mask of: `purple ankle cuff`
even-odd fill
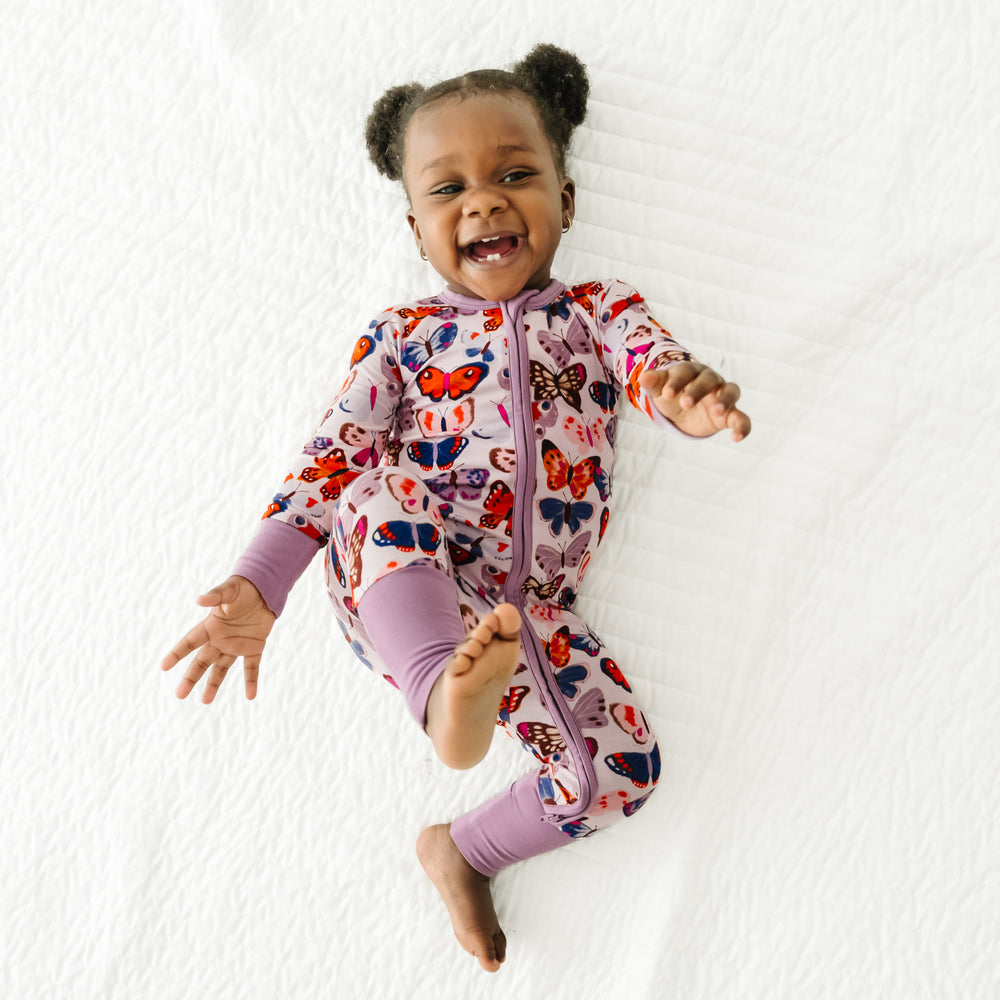
[[[459,607],[455,582],[447,573],[430,565],[420,564],[406,566],[387,574],[368,587],[358,606],[358,614],[367,633],[396,685],[403,693],[410,712],[422,728],[426,725],[426,705],[433,686],[456,647],[464,640],[466,632]]]
[[[521,778],[508,789],[452,822],[451,836],[461,853],[478,872],[491,877],[504,868],[517,862],[565,846],[571,838],[545,819],[546,813],[538,796],[536,771]]]

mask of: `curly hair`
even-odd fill
[[[405,130],[416,111],[436,100],[453,95],[463,98],[474,94],[521,92],[533,102],[552,147],[556,166],[560,174],[565,174],[565,162],[573,131],[585,118],[589,93],[589,84],[585,67],[574,54],[550,44],[538,44],[509,71],[496,69],[475,70],[426,88],[417,82],[389,88],[374,104],[366,122],[365,136],[369,157],[380,173],[393,180],[402,180]]]

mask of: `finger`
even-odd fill
[[[734,408],[727,418],[727,425],[731,431],[732,440],[737,442],[743,439],[750,433],[751,427],[751,422],[748,416],[740,410]]]
[[[179,685],[176,692],[178,698],[183,699],[187,697],[218,655],[218,651],[210,645],[206,645],[192,662]]]
[[[709,368],[705,368],[691,381],[684,386],[679,399],[679,405],[684,409],[692,408],[705,397],[725,385],[725,380],[717,373]]]
[[[235,657],[230,655],[219,655],[210,675],[202,700],[204,704],[210,704],[214,699],[229,669],[235,661]]]
[[[205,644],[208,640],[207,631],[203,622],[189,631],[170,651],[161,663],[161,668],[165,671],[170,669],[187,656]]]
[[[690,361],[677,363],[665,371],[665,383],[662,390],[662,395],[669,399],[680,395],[687,385],[693,381],[705,367]]]
[[[246,696],[248,700],[252,700],[256,697],[259,672],[260,660],[260,656],[252,656],[248,657],[244,657],[244,671]]]

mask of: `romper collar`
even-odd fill
[[[544,289],[526,289],[506,302],[509,309],[513,312],[524,310],[541,308],[550,305],[564,293],[566,286],[556,279],[552,279]],[[491,302],[477,298],[462,295],[445,288],[438,297],[446,303],[459,308],[463,311],[478,311],[488,308],[494,308],[506,304],[501,302]]]

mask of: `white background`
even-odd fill
[[[2,525],[3,693],[0,699],[0,995],[13,998],[747,998],[993,998],[1000,988],[997,481],[1000,278],[1000,17],[990,0],[562,4],[332,3],[322,0],[149,3],[3,0],[0,4],[0,437],[6,493]],[[665,756],[660,788],[643,812],[613,830],[501,873],[494,889],[509,943],[508,963],[492,978],[461,950],[412,850],[419,829],[467,810],[532,764],[503,736],[484,765],[462,775],[442,768],[393,691],[354,661],[329,613],[317,562],[298,585],[266,651],[258,700],[247,704],[235,673],[211,708],[172,697],[180,675],[157,672],[163,653],[200,617],[193,597],[223,578],[343,376],[351,344],[381,307],[438,289],[405,228],[403,194],[368,165],[360,133],[370,104],[389,85],[513,62],[541,39],[572,48],[590,67],[594,99],[574,148],[579,212],[555,265],[565,280],[618,276],[640,288],[674,336],[741,385],[755,427],[748,441],[685,442],[629,418],[622,430],[615,517],[580,602],[638,690]]]

